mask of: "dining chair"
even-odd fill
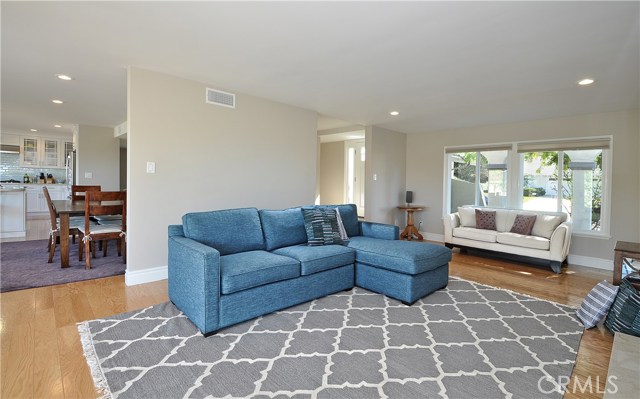
[[[59,236],[60,232],[59,221],[56,216],[55,210],[47,187],[45,185],[43,188],[44,195],[49,209],[51,226],[48,243],[48,253],[49,251],[48,263],[52,263],[57,243],[59,242]],[[79,233],[78,228],[84,224],[84,218],[72,217],[69,223],[69,229],[70,235],[72,235],[75,243],[75,238]]]
[[[91,257],[95,257],[95,245],[91,245],[93,242],[105,240],[116,240],[117,244],[118,256],[122,255],[124,263],[126,263],[126,192],[116,191],[87,191],[85,198],[85,208],[84,225],[79,228],[79,234],[82,239],[79,243],[79,260],[82,261],[84,255],[87,270],[91,268]],[[93,224],[92,218],[101,215],[122,215],[121,224]]]
[[[72,201],[84,200],[87,191],[101,191],[101,186],[99,185],[72,185],[71,189]]]

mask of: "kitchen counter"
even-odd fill
[[[0,238],[19,237],[26,237],[26,189],[23,187],[6,187],[3,183],[3,187],[0,190]]]
[[[48,206],[43,191],[43,187],[47,187],[52,200],[65,199],[69,198],[70,192],[70,187],[64,183],[43,184],[35,183],[0,183],[1,187],[8,190],[13,190],[17,187],[22,188],[26,191],[26,208],[27,216],[41,216],[49,213]]]

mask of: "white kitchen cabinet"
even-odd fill
[[[0,188],[0,238],[17,237],[26,237],[25,198],[25,189]]]
[[[69,148],[73,149],[73,144],[69,139],[59,138],[28,136],[24,136],[20,138],[21,153],[20,156],[20,166],[26,167],[64,168],[67,154]]]
[[[26,193],[27,213],[49,213],[48,206],[42,189],[45,185],[28,185],[26,188]],[[61,200],[68,199],[69,191],[67,187],[59,185],[46,185],[47,187],[52,200]]]

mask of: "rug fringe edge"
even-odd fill
[[[86,321],[77,324],[77,326],[84,355],[88,366],[96,389],[99,395],[98,399],[112,399],[113,396],[109,388],[107,380],[100,366],[99,359],[95,351],[91,334],[89,323]]]

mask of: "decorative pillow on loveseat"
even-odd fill
[[[532,230],[536,219],[536,215],[528,215],[518,214],[515,219],[513,224],[510,230],[510,232],[523,235],[531,235]]]
[[[603,319],[611,307],[616,297],[619,288],[603,280],[594,287],[583,301],[580,307],[576,312],[577,317],[579,318],[587,329],[594,327]]]
[[[334,208],[311,208],[303,207],[302,212],[307,236],[308,246],[314,246],[331,245],[335,244],[340,245],[344,243],[341,237],[340,225],[338,221],[337,210]]]
[[[475,210],[476,218],[476,228],[479,229],[493,230],[497,230],[496,223],[496,211],[484,211],[477,209]]]

